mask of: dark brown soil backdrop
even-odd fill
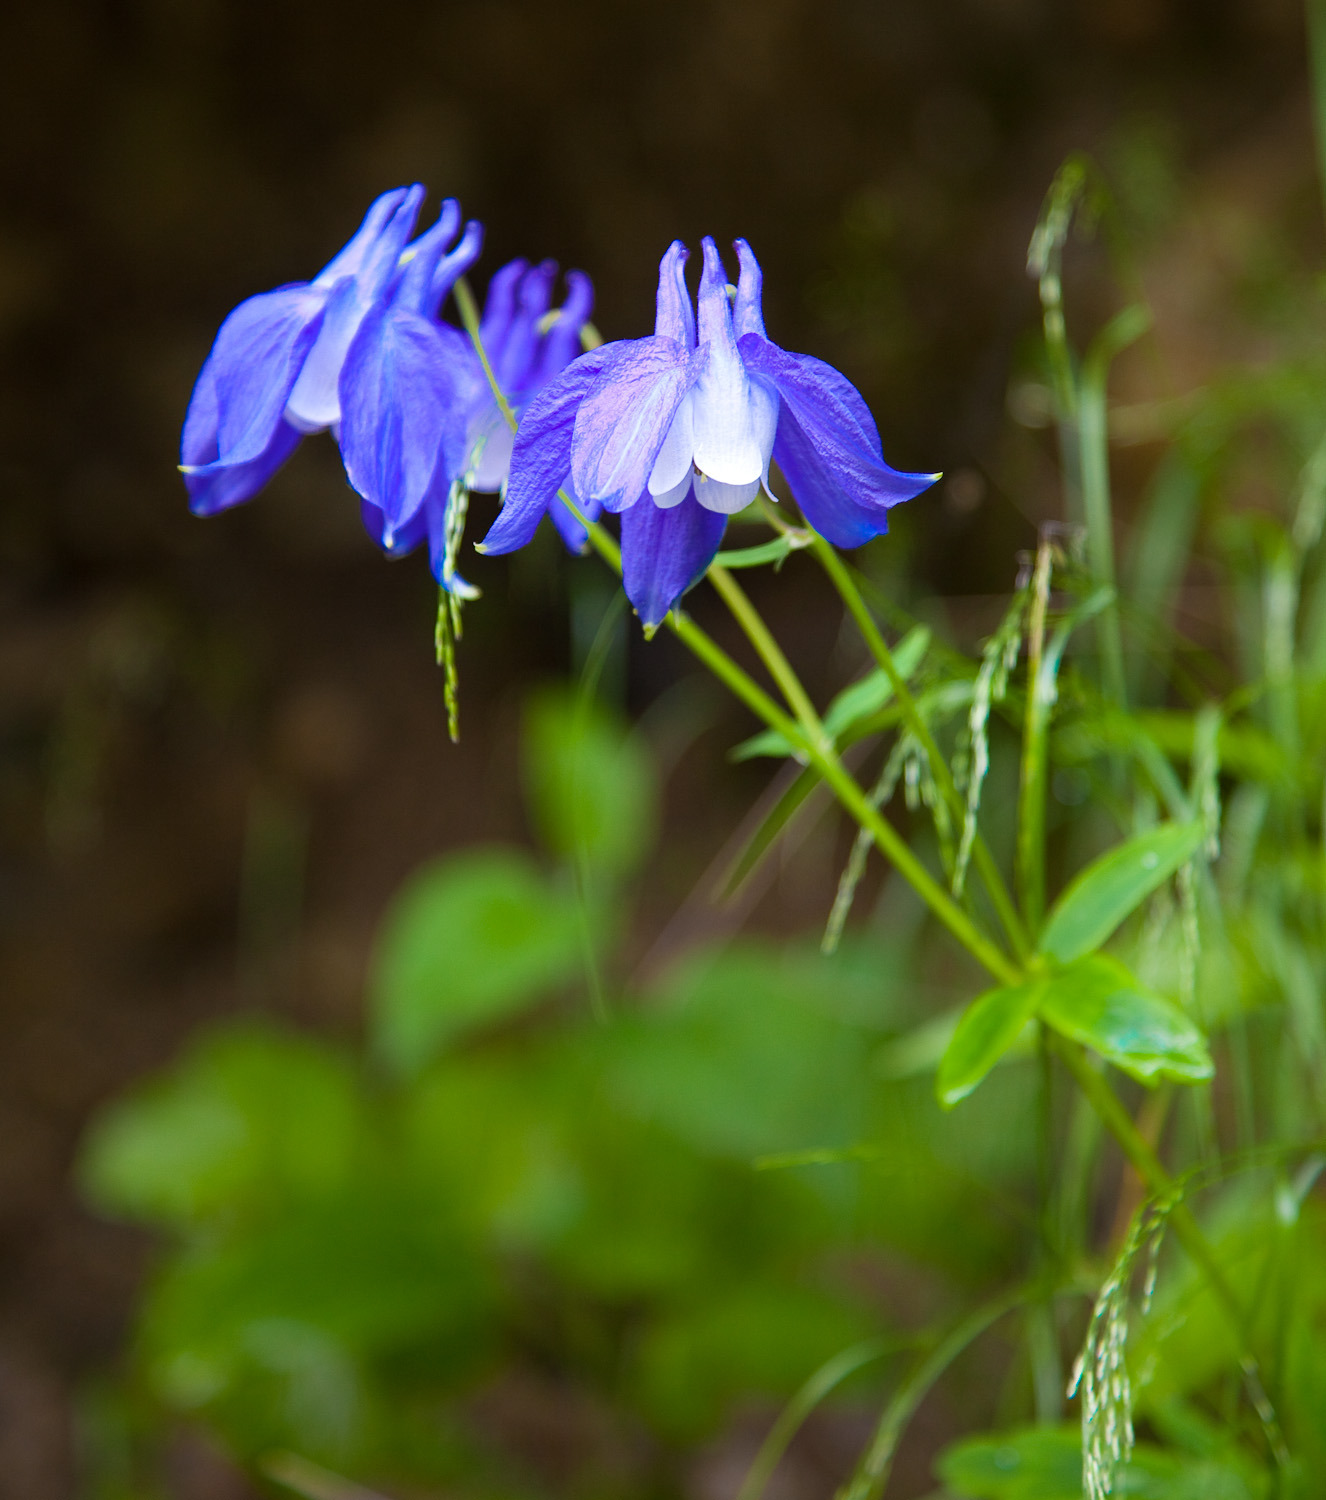
[[[523,689],[574,659],[601,586],[550,550],[466,569],[484,590],[462,645],[464,740],[450,747],[431,645],[433,591],[421,558],[388,565],[364,538],[329,439],[312,441],[252,506],[206,523],[189,517],[173,461],[192,379],[224,314],[244,296],[315,272],[383,188],[419,178],[489,225],[478,281],[512,255],[550,256],[593,274],[605,336],[649,331],[657,260],[671,238],[748,236],[765,265],[770,333],[838,364],[866,393],[896,466],[947,470],[946,485],[914,503],[877,560],[911,596],[946,596],[957,629],[978,632],[1055,495],[1046,433],[1007,440],[1009,383],[1036,317],[1024,252],[1047,181],[1067,149],[1087,146],[1123,173],[1171,365],[1182,384],[1254,349],[1238,299],[1259,256],[1310,266],[1320,247],[1300,13],[1292,0],[597,0],[344,4],[341,0],[49,0],[8,9],[0,30],[0,733],[0,922],[0,1469],[5,1493],[40,1500],[73,1492],[76,1386],[114,1362],[149,1246],[83,1211],[67,1175],[82,1125],[95,1106],[174,1052],[198,1023],[246,1004],[279,1007],[311,1025],[354,1031],[370,934],[393,887],[425,855],[472,840],[525,837],[515,758]],[[740,715],[683,688],[655,710],[654,731],[683,749],[668,787],[668,854],[651,884],[643,954],[762,785],[720,754],[746,728]],[[809,571],[791,566],[758,593],[821,690],[856,667],[836,654],[837,615]],[[823,917],[834,869],[825,846],[766,897],[754,920],[809,925]],[[642,712],[692,672],[674,645],[631,644],[629,706]],[[186,1500],[238,1492],[219,1460],[186,1434],[169,1472]],[[1110,307],[1088,251],[1077,305],[1089,324]],[[1118,454],[1124,511],[1151,459],[1145,447]],[[698,1491],[731,1490],[718,1459]]]

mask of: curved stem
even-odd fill
[[[836,1500],[878,1500],[888,1481],[898,1443],[909,1421],[930,1389],[947,1368],[979,1335],[1025,1299],[1028,1289],[1020,1287],[981,1306],[955,1326],[898,1388],[882,1414],[871,1442],[852,1476],[839,1490]]]
[[[906,681],[898,671],[894,657],[850,573],[835,549],[822,537],[812,532],[812,549],[853,618],[873,658],[888,679],[904,719],[928,757],[936,783],[960,824],[968,812],[959,794],[946,758],[942,755]],[[982,880],[1012,946],[1020,959],[1028,958],[1032,948],[1015,905],[984,838],[977,829],[973,844],[973,857]]]
[[[980,929],[940,883],[935,880],[888,821],[880,814],[841,762],[798,678],[744,592],[725,569],[710,567],[709,576],[791,704],[797,708],[800,731],[793,739],[802,743],[808,757],[854,820],[869,832],[879,848],[968,951],[1004,984],[1016,984],[1022,977],[1020,970]],[[692,643],[674,624],[673,628],[688,645]],[[683,621],[690,631],[699,631],[690,621]]]

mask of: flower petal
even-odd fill
[[[742,357],[777,388],[782,403],[773,453],[809,523],[836,546],[855,546],[887,530],[887,508],[912,498],[935,482],[938,474],[905,473],[892,469],[882,459],[873,422],[864,431],[860,413],[868,414],[859,395],[839,372],[809,356],[791,354],[753,334],[741,339]]]
[[[624,589],[644,625],[651,630],[660,624],[682,595],[703,574],[719,548],[727,518],[706,509],[689,497],[673,508],[662,510],[646,497],[622,513],[621,534]]]
[[[749,378],[733,333],[725,272],[712,237],[703,241],[705,263],[699,298],[699,371],[693,396],[694,460],[696,467],[711,478],[729,485],[744,485],[760,479],[767,470],[777,422],[778,400],[769,386]]]
[[[743,484],[730,484],[715,480],[703,473],[696,476],[693,487],[697,501],[707,509],[723,515],[732,515],[744,510],[754,499],[760,488],[760,478],[755,479]]]
[[[552,286],[557,270],[556,262],[546,260],[527,271],[520,283],[517,295],[518,309],[513,319],[499,358],[494,364],[494,372],[503,391],[519,406],[533,393],[530,389],[540,336],[536,325],[550,307]]]
[[[325,292],[300,284],[246,299],[225,319],[206,363],[211,370],[216,417],[217,460],[230,465],[250,462],[266,452],[280,424],[287,400],[323,324],[327,299]]]
[[[738,338],[747,333],[765,334],[762,307],[762,270],[747,241],[739,237],[734,243],[740,266],[740,271],[733,311],[734,330]]]
[[[392,297],[395,302],[424,317],[431,317],[435,311],[433,288],[436,269],[460,223],[460,206],[454,199],[443,200],[437,221],[405,248],[399,257],[396,282]]]
[[[570,468],[577,493],[588,499],[600,501],[608,511],[621,510],[641,497],[678,408],[694,380],[691,357],[677,341],[656,336],[611,344],[601,374],[585,398],[576,418]]]
[[[606,363],[606,347],[582,355],[540,391],[522,414],[514,445],[505,503],[478,550],[496,554],[508,552],[528,543],[570,472],[574,429],[578,410]]]
[[[580,352],[580,331],[593,308],[594,292],[590,278],[583,272],[573,270],[566,272],[567,293],[557,319],[545,336],[540,351],[535,379],[540,386],[570,363]]]
[[[434,273],[429,305],[425,310],[425,316],[436,317],[443,302],[460,275],[464,274],[478,257],[483,245],[484,231],[483,225],[477,221],[468,221],[459,241],[438,263]]]
[[[856,433],[859,441],[878,461],[883,462],[882,448],[877,427],[866,403],[851,382],[835,368],[812,356],[789,353],[759,334],[745,334],[738,340],[738,347],[748,372],[764,379],[785,399],[810,403],[825,411],[825,420]]]
[[[208,516],[252,498],[269,480],[299,444],[300,434],[280,419],[265,450],[255,458],[237,464],[218,462],[216,383],[210,358],[201,372],[192,395],[183,430],[181,446],[181,468],[190,499],[190,507],[195,515]]]
[[[685,281],[685,264],[690,253],[679,239],[671,244],[660,262],[656,309],[656,335],[673,339],[689,350],[696,346],[696,328],[695,315]]]
[[[398,188],[380,195],[370,207],[360,227],[351,239],[314,279],[313,285],[327,289],[347,276],[358,276],[367,257],[377,243],[387,225],[412,192],[421,202],[424,192],[422,185],[415,184],[412,188]]]
[[[648,480],[648,490],[658,504],[660,496],[672,492],[691,474],[694,449],[693,416],[693,392],[684,398],[669,428]]]
[[[463,460],[463,431],[445,346],[435,325],[403,308],[379,306],[367,315],[348,353],[340,383],[341,412],[340,446],[350,484],[384,514],[384,546],[392,546],[394,533],[415,515],[439,470],[448,482]]]
[[[363,251],[357,272],[337,283],[331,291],[324,323],[290,394],[285,413],[288,421],[302,431],[315,432],[340,422],[339,381],[347,351],[370,307],[387,291],[414,226],[425,189],[417,185],[408,190],[376,239]]]

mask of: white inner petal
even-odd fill
[[[301,432],[310,433],[320,431],[340,421],[338,385],[341,371],[350,344],[367,310],[353,293],[343,293],[339,296],[333,293],[323,325],[291,391],[285,414],[288,421]]]
[[[660,493],[655,493],[651,490],[652,502],[660,509],[670,509],[681,503],[690,491],[692,478],[692,471],[688,463],[687,468],[680,481],[671,488]]]
[[[514,435],[507,421],[498,410],[494,402],[471,427],[467,464],[475,466],[470,488],[480,493],[497,493],[508,476],[514,440]]]
[[[745,485],[758,480],[767,470],[777,421],[778,397],[761,384],[748,378],[739,359],[711,358],[693,393],[694,460],[697,467],[712,479],[731,485]]]
[[[665,500],[659,497],[672,493],[683,480],[689,480],[694,447],[692,405],[689,392],[682,402],[664,440],[648,480],[648,491],[663,508],[679,502],[675,500]]]
[[[696,474],[694,485],[696,498],[701,505],[711,511],[728,515],[736,514],[750,504],[760,488],[760,476],[742,484],[734,484],[715,479],[705,474]]]

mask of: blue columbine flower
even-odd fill
[[[506,483],[512,448],[512,433],[468,335],[436,319],[436,310],[462,266],[446,277],[423,270],[412,280],[413,262],[386,307],[366,318],[346,360],[341,382],[345,419],[340,438],[350,481],[363,497],[363,519],[372,536],[392,555],[402,555],[427,539],[434,574],[444,588],[469,589],[453,570],[466,492],[499,492]],[[557,266],[549,260],[534,267],[520,259],[498,270],[490,283],[478,332],[498,386],[518,413],[536,391],[575,357],[594,294],[588,278],[576,270],[567,274],[568,292],[563,307],[549,311]],[[562,506],[559,526],[569,547],[584,546],[584,527]],[[420,305],[411,286],[429,286],[426,305]],[[443,262],[459,263],[465,249],[464,240]]]
[[[459,205],[447,199],[435,226],[409,245],[425,190],[418,184],[386,193],[374,202],[355,236],[311,282],[291,284],[244,301],[224,321],[192,394],[182,436],[181,466],[194,512],[206,516],[253,497],[267,482],[306,434],[343,425],[344,371],[352,348],[363,348],[366,322],[378,331],[380,361],[360,360],[360,376],[365,378],[385,362],[394,372],[415,367],[408,351],[394,361],[390,352],[411,344],[410,314],[426,321],[456,276],[478,253],[481,231],[471,224],[451,255],[442,254],[461,223]],[[364,470],[363,442],[354,443],[357,469]],[[415,500],[412,490],[394,505],[407,508]],[[389,394],[379,403],[384,414],[393,410]]]
[[[592,309],[594,292],[589,277],[576,269],[566,272],[566,297],[560,309],[549,311],[557,264],[547,260],[533,267],[519,259],[496,271],[488,287],[479,333],[497,384],[518,416],[537,392],[581,353],[581,331]],[[475,355],[474,360],[474,390],[467,430],[467,486],[476,492],[497,493],[506,486],[515,438]],[[552,506],[552,517],[569,549],[582,550],[586,540],[584,527],[563,505]],[[598,515],[598,505],[586,502],[591,519]]]
[[[624,587],[643,623],[653,629],[706,569],[720,544],[728,516],[745,507],[767,483],[770,459],[777,461],[808,523],[837,546],[855,546],[887,530],[887,509],[932,485],[939,475],[899,473],[885,464],[877,429],[860,394],[839,372],[813,357],[788,353],[766,339],[761,308],[762,273],[746,241],[736,241],[741,276],[733,299],[714,240],[705,238],[698,329],[683,275],[687,249],[675,241],[660,263],[655,336],[606,345],[580,357],[531,400],[516,437],[505,506],[481,547],[488,553],[508,552],[526,543],[563,485],[589,504],[620,513]]]

